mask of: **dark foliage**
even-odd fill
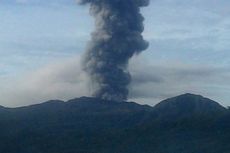
[[[50,101],[42,104],[18,108],[8,108],[0,107],[0,125],[1,129],[0,134],[1,141],[0,146],[0,153],[230,153],[230,147],[229,143],[230,137],[230,112],[219,104],[211,100],[196,95],[187,94],[169,99],[162,102],[154,107],[133,103],[108,101],[92,98],[85,97],[68,101],[69,102],[57,101]]]

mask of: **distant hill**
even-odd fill
[[[81,97],[65,102],[64,101],[54,100],[39,104],[25,107],[11,108],[0,107],[0,141],[0,152],[3,153],[230,153],[230,147],[229,143],[230,137],[230,111],[216,102],[198,95],[188,94],[180,95],[163,101],[153,107],[142,105],[132,102],[122,102],[108,101],[95,98]]]
[[[166,119],[171,120],[169,119],[174,120],[180,118],[185,118],[193,116],[201,116],[205,117],[209,116],[212,118],[216,115],[221,114],[226,111],[226,108],[225,108],[216,102],[207,98],[203,97],[200,95],[196,95],[187,93],[187,94],[182,95],[164,100],[155,106],[154,109],[161,118],[163,117]]]

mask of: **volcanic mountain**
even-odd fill
[[[198,95],[188,94],[180,95],[163,101],[153,107],[146,105],[142,105],[132,102],[124,102],[108,101],[95,98],[82,97],[67,101],[54,100],[39,104],[24,107],[14,108],[10,108],[0,107],[0,137],[1,141],[0,146],[0,152],[5,153],[230,153],[230,147],[229,143],[230,137],[230,111],[216,102]]]

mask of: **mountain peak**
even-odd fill
[[[212,114],[208,116],[188,116],[185,121],[186,114],[196,113],[201,111],[212,112],[225,110],[225,108],[213,101],[198,95],[189,94],[185,94],[172,98],[168,99],[153,107],[142,105],[132,102],[124,102],[108,101],[95,98],[85,97],[77,98],[67,101],[53,100],[43,103],[26,107],[14,108],[6,108],[6,111],[0,111],[0,123],[1,127],[0,134],[1,141],[0,146],[0,152],[13,153],[52,153],[56,152],[69,153],[87,153],[91,152],[98,153],[108,153],[112,152],[126,153],[130,152],[135,153],[143,152],[147,153],[158,152],[175,152],[192,153],[196,152],[217,153],[229,152],[229,142],[230,134],[229,130],[230,126],[230,112],[222,115],[216,114]]]
[[[204,115],[216,113],[220,113],[226,110],[226,108],[225,108],[218,103],[210,99],[204,97],[200,95],[190,94],[192,93],[187,93],[182,95],[181,95],[171,98],[165,100],[156,105],[154,108],[158,113],[159,111],[161,115],[166,116],[176,117],[180,116],[181,117],[185,116],[198,115]]]

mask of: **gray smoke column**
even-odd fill
[[[95,22],[96,28],[92,35],[92,39],[89,44],[83,61],[83,67],[86,72],[90,75],[91,79],[96,86],[96,90],[93,96],[98,97],[103,99],[120,101],[127,100],[128,94],[128,86],[131,82],[131,78],[130,74],[128,70],[128,63],[130,58],[134,55],[139,53],[144,50],[148,48],[148,43],[143,38],[142,33],[144,29],[143,23],[144,19],[140,12],[140,7],[148,6],[150,0],[79,0],[80,5],[90,3],[90,14],[95,18]]]

